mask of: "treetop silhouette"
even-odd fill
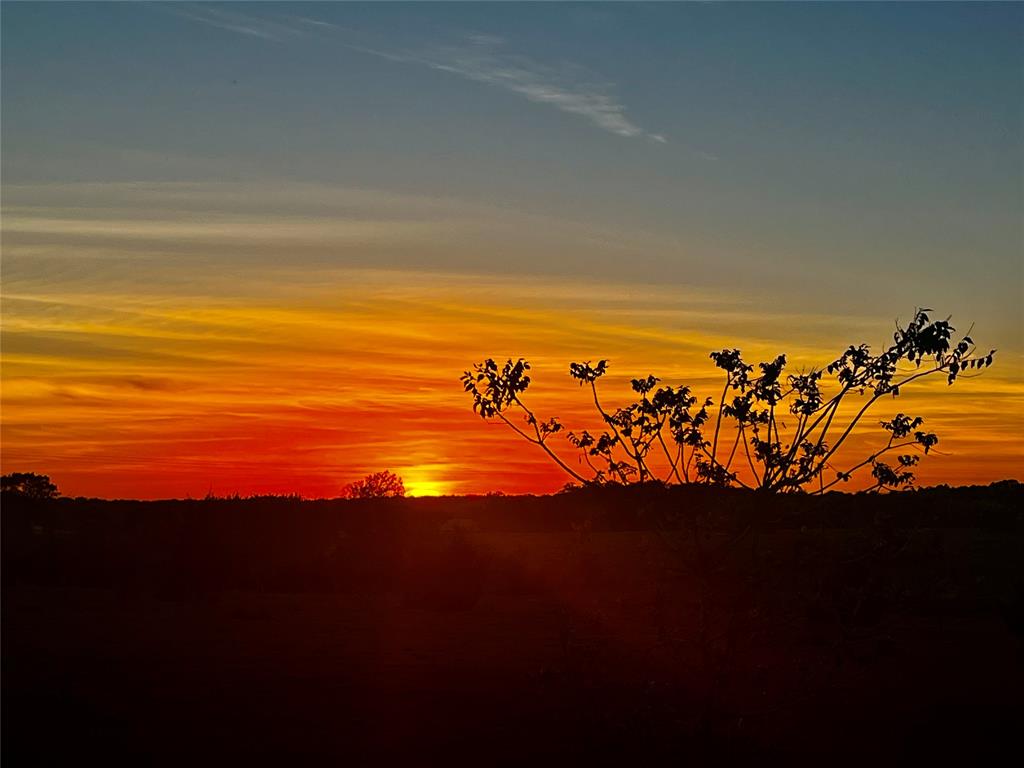
[[[350,483],[342,489],[342,498],[359,499],[405,497],[405,490],[404,483],[401,477],[389,471],[385,471],[369,474],[362,480]]]
[[[0,478],[0,491],[14,494],[37,500],[52,499],[60,495],[56,484],[52,483],[49,476],[30,472],[26,473],[19,472],[5,475]]]
[[[608,372],[608,360],[571,362],[568,374],[589,392],[605,429],[595,433],[585,430],[567,432],[558,417],[539,419],[522,398],[531,383],[529,362],[521,359],[500,364],[489,358],[461,375],[464,390],[472,397],[474,411],[485,419],[499,419],[520,436],[539,447],[576,482],[584,484],[625,483],[657,481],[668,484],[698,483],[755,488],[768,492],[827,491],[868,466],[874,482],[867,490],[894,490],[913,486],[915,465],[939,442],[936,435],[921,429],[924,419],[901,413],[878,423],[887,435],[881,445],[861,461],[840,462],[837,454],[874,404],[883,397],[898,398],[905,387],[928,376],[944,375],[950,386],[967,371],[990,367],[995,350],[979,356],[970,334],[953,341],[951,320],[930,320],[930,309],[918,309],[905,327],[897,323],[892,344],[875,355],[867,344],[852,345],[824,368],[784,375],[788,358],[783,354],[754,366],[744,360],[739,348],[711,352],[710,358],[725,375],[719,398],[699,397],[686,385],[657,387],[661,380],[653,375],[630,380],[635,401],[611,410],[603,404],[597,382]],[[563,432],[578,455],[575,469],[552,446],[552,437]],[[850,399],[856,405],[849,411],[841,407]],[[893,455],[894,465],[881,459]],[[749,470],[741,480],[740,466]]]

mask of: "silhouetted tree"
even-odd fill
[[[5,493],[12,493],[33,499],[43,500],[55,498],[60,495],[57,486],[51,482],[49,476],[32,473],[13,473],[0,477],[0,490]]]
[[[362,480],[353,482],[344,487],[341,494],[343,498],[355,499],[401,497],[405,497],[405,488],[402,478],[391,472],[386,470],[368,475]]]
[[[771,492],[792,492],[816,485],[820,493],[849,480],[854,473],[869,466],[874,481],[869,490],[897,489],[912,486],[916,464],[938,441],[937,435],[921,430],[923,418],[899,413],[880,424],[888,438],[863,460],[840,465],[836,455],[869,410],[882,396],[898,397],[907,386],[927,376],[944,375],[950,386],[967,371],[990,367],[995,350],[979,356],[969,334],[953,342],[954,329],[948,320],[929,320],[929,309],[918,309],[906,327],[897,323],[892,344],[874,355],[867,344],[851,346],[826,367],[784,376],[785,354],[755,366],[745,363],[738,348],[712,352],[710,357],[726,376],[719,398],[697,398],[688,386],[658,386],[660,380],[652,375],[630,381],[637,400],[614,410],[603,405],[596,382],[608,372],[608,360],[569,363],[570,376],[589,391],[605,429],[595,434],[587,430],[566,432],[567,440],[580,454],[576,470],[551,447],[551,438],[566,430],[558,418],[539,419],[522,399],[530,384],[530,364],[522,359],[499,366],[492,358],[476,364],[460,378],[471,397],[474,409],[483,419],[497,418],[542,450],[577,482],[598,484],[659,481],[667,484],[698,482],[716,485],[752,487]],[[734,468],[743,464],[750,470],[745,481]],[[849,399],[859,400],[852,410],[841,408]],[[731,425],[735,436],[724,438],[724,429]],[[895,454],[895,465],[881,460]],[[832,382],[830,393],[824,390],[826,379]],[[511,417],[521,415],[523,426]]]

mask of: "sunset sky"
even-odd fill
[[[610,358],[609,402],[627,394],[627,378],[652,373],[712,396],[721,387],[707,352],[735,345],[755,361],[786,351],[795,368],[826,364],[851,343],[883,344],[917,306],[930,306],[999,355],[983,376],[877,405],[878,420],[900,410],[920,413],[942,441],[918,473],[924,483],[972,483],[1024,476],[1024,142],[1024,6],[1013,4],[131,4],[4,4],[2,11],[2,470],[48,473],[66,495],[151,498],[260,493],[336,496],[345,483],[385,468],[402,475],[411,493],[551,492],[568,480],[536,448],[474,415],[457,379],[475,360],[524,356],[535,363],[534,403],[573,426],[590,418],[585,395],[565,374],[569,360]]]

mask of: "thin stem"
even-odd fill
[[[670,477],[674,474],[677,480],[680,484],[684,483],[678,471],[677,465],[681,454],[677,453],[677,457],[673,461],[667,445],[659,428],[657,435],[657,437],[669,463],[670,468],[669,477]]]
[[[738,446],[742,433],[742,427],[737,433],[735,441],[730,453],[729,457],[725,466],[726,472],[730,468],[737,450]]]
[[[537,420],[532,411],[521,401],[517,395],[514,395],[514,401],[525,411],[536,434],[536,438],[531,438],[524,432],[517,427],[506,417],[498,410],[498,414],[503,420],[507,424],[529,441],[538,445],[565,471],[578,481],[585,484],[587,481],[585,477],[578,473],[569,466],[546,445],[545,438],[541,436]]]
[[[883,395],[876,392],[870,397],[868,401],[851,421],[847,426],[845,430],[840,437],[824,456],[817,465],[819,469],[823,468],[828,459],[836,452],[852,431],[853,429],[873,403]]]
[[[838,483],[843,481],[841,476],[847,476],[871,463],[880,456],[890,451],[909,446],[917,445],[916,441],[908,441],[900,444],[892,445],[892,437],[890,440],[889,445],[873,454],[863,461],[857,464],[846,471],[841,473],[840,476],[826,484],[819,490],[819,494],[827,490]]]
[[[713,438],[712,449],[712,457],[717,456],[717,447],[723,414],[724,402],[731,382],[728,372],[726,374],[726,383],[723,389],[719,404],[715,430]]]
[[[745,433],[745,426],[741,425],[740,430],[743,437],[743,442],[746,456],[750,467],[758,486],[761,486],[761,479],[757,472],[757,471],[750,453],[748,441],[746,440]]]
[[[632,455],[618,430],[617,426],[613,418],[609,416],[600,403],[596,387],[596,381],[590,381],[595,406],[604,420],[612,429],[619,443],[622,447],[628,458],[637,462],[636,456]]]

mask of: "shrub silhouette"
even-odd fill
[[[851,345],[827,366],[784,376],[787,360],[784,354],[756,366],[746,363],[738,349],[725,349],[709,354],[726,379],[718,399],[697,397],[687,385],[658,387],[660,379],[652,375],[630,381],[637,400],[613,411],[603,405],[596,382],[608,372],[608,360],[571,362],[568,374],[591,393],[594,406],[606,428],[596,434],[586,430],[567,432],[558,418],[539,419],[522,398],[530,384],[530,364],[522,359],[499,366],[492,358],[476,364],[460,378],[466,391],[473,399],[473,410],[485,419],[497,418],[526,440],[538,446],[578,484],[662,482],[668,484],[700,483],[761,489],[768,492],[826,491],[868,466],[874,482],[868,490],[892,490],[913,486],[915,465],[938,443],[937,435],[922,430],[923,418],[900,413],[879,423],[888,437],[863,460],[840,464],[836,454],[880,398],[899,396],[906,387],[927,376],[943,375],[950,385],[967,372],[991,366],[995,350],[979,356],[969,334],[953,342],[954,327],[946,320],[930,320],[930,309],[917,309],[908,325],[897,324],[892,344],[874,355],[867,344]],[[576,470],[552,448],[551,438],[563,432],[579,456]],[[737,474],[741,464],[750,470],[746,481]],[[851,411],[841,407],[852,399],[856,404]],[[730,439],[724,435],[730,426],[735,432]],[[894,455],[895,464],[881,460]],[[522,415],[522,427],[512,416]]]
[[[37,500],[52,499],[60,495],[57,486],[51,482],[49,476],[32,473],[13,473],[0,477],[0,489],[4,493],[11,493]]]
[[[386,470],[368,475],[363,480],[352,482],[344,487],[341,494],[343,498],[354,499],[405,497],[405,488],[402,478],[391,472]]]

